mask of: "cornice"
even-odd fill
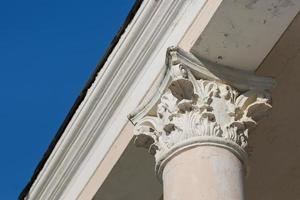
[[[158,75],[158,68],[150,74],[145,74],[145,70],[149,70],[149,63],[159,62],[163,59],[159,52],[165,51],[166,45],[176,45],[182,37],[185,31],[188,27],[205,2],[197,0],[177,0],[175,1],[144,1],[140,8],[108,58],[104,66],[97,76],[92,86],[88,89],[87,94],[71,120],[40,173],[31,188],[26,198],[31,199],[76,199],[83,188],[97,167],[126,122],[126,116],[116,113],[122,103],[129,101],[127,93],[132,87],[136,87],[136,83],[137,79],[141,80],[142,76],[154,78]],[[142,99],[143,95],[141,94],[135,105],[129,105],[122,108],[128,113]],[[121,122],[108,133],[107,130],[112,124],[111,119]],[[145,94],[148,88],[144,88],[143,93]],[[186,13],[187,8],[189,8],[189,13]],[[101,151],[95,150],[101,147]],[[163,65],[157,66],[162,69]]]

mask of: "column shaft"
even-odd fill
[[[240,160],[228,150],[219,147],[209,146],[198,146],[190,149],[186,149],[168,161],[163,171],[164,200],[244,200],[244,172],[242,164]]]

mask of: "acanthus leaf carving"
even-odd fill
[[[262,118],[271,107],[270,102],[270,97],[265,90],[251,89],[241,92],[229,85],[221,81],[215,80],[209,80],[195,77],[189,67],[185,65],[177,63],[169,67],[170,73],[170,80],[164,89],[156,105],[156,115],[148,116],[146,115],[137,121],[135,128],[135,133],[136,137],[135,142],[138,146],[142,146],[148,149],[151,154],[155,155],[157,167],[159,168],[160,163],[174,152],[191,144],[218,145],[232,150],[241,160],[247,156],[245,150],[248,144],[249,130],[256,126],[258,120]]]

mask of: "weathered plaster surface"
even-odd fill
[[[262,61],[295,16],[298,12],[300,8],[300,0],[223,0],[216,13],[193,46],[192,51],[194,53],[199,57],[207,59],[211,61],[233,67],[250,71],[254,71]]]

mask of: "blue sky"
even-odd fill
[[[42,157],[48,146],[69,110],[114,36],[120,28],[135,0],[112,0],[108,1],[100,0],[79,1],[75,0],[2,0],[0,4],[0,103],[0,132],[1,136],[0,155],[0,198],[5,200],[16,199],[19,194],[31,176],[37,164]]]

